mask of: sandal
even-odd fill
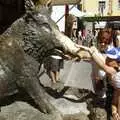
[[[113,120],[120,120],[120,117],[118,113],[117,114],[117,110],[116,106],[112,105],[112,114]]]
[[[120,117],[118,113],[116,112],[112,112],[112,114],[113,120],[120,120]]]

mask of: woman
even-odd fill
[[[106,52],[106,56],[107,54],[106,60],[103,56],[94,46],[90,48],[81,46],[78,46],[82,49],[84,49],[84,50],[89,52],[92,57],[93,60],[108,74],[111,79],[110,78],[111,82],[111,83],[114,89],[113,97],[112,102],[112,106],[111,104],[112,109],[112,113],[113,117],[114,120],[120,120],[120,74],[119,70],[120,62],[120,35],[118,31],[118,34],[116,34],[116,38],[115,40],[116,46],[114,47],[108,47],[107,51]]]
[[[119,66],[120,60],[120,56],[118,55],[120,51],[120,49],[115,48],[115,49],[116,54],[113,55],[114,52],[111,50],[114,50],[114,49],[107,51],[107,55],[106,64],[108,67],[106,67],[106,69],[110,77],[112,86],[113,86],[114,90],[112,102],[112,113],[114,120],[120,120],[120,73]],[[109,67],[115,68],[111,71],[109,71]]]
[[[45,60],[44,63],[44,68],[46,69],[47,73],[51,79],[52,83],[60,82],[60,70],[64,68],[64,59],[68,60],[72,58],[67,54],[63,54],[60,50],[54,49],[52,52],[51,50],[52,54],[48,57],[49,58]]]
[[[49,60],[46,62],[50,62],[49,63],[47,70],[50,77],[52,81],[52,83],[55,83],[59,81],[60,69],[63,69],[64,63],[63,58],[63,54],[59,51],[57,51],[56,49],[51,53],[53,54],[49,56]]]
[[[119,70],[120,56],[120,48],[115,48],[115,47],[108,49],[106,53],[107,57],[105,61],[104,57],[101,54],[95,47],[91,47],[89,50],[89,52],[90,52],[93,59],[102,69],[104,69],[105,72],[109,75],[111,82],[112,85],[114,89],[114,92],[112,102],[112,113],[114,120],[120,120],[120,74]]]
[[[100,68],[99,67],[93,60],[92,64],[93,62],[92,67],[93,67],[92,74],[93,84],[95,91],[96,95],[101,98],[104,98],[108,97],[106,95],[107,88],[106,73]],[[110,29],[103,29],[101,30],[100,30],[97,37],[98,43],[97,42],[98,49],[103,56],[105,59],[106,57],[105,51],[107,50],[107,49],[112,47],[112,30]]]

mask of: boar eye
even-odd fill
[[[43,23],[43,25],[41,26],[43,26],[51,31],[52,31],[52,30],[49,24],[47,23]]]

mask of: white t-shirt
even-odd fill
[[[114,87],[119,88],[120,88],[120,72],[116,72],[112,77],[112,81],[111,82]]]
[[[101,79],[99,80],[103,80],[106,76],[106,72],[105,71],[100,69],[99,71],[98,69],[98,77]]]

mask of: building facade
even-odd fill
[[[87,12],[85,13],[90,13],[88,12],[92,13],[93,16],[120,16],[120,0],[81,0],[82,11]]]

